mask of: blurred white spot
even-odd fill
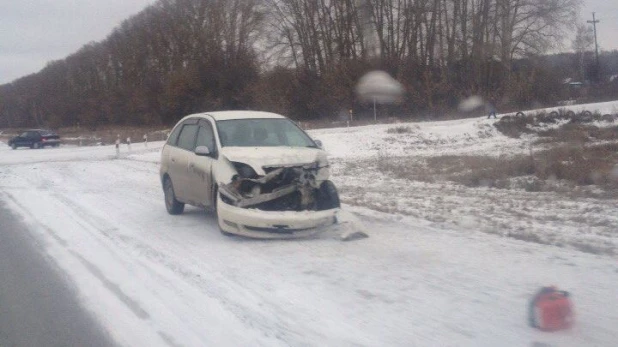
[[[403,95],[404,91],[402,84],[397,81],[384,71],[371,71],[361,77],[356,87],[356,91],[359,98],[364,101],[382,103],[392,103],[400,101]]]
[[[484,105],[485,103],[483,99],[479,96],[472,96],[460,102],[459,106],[459,110],[465,112],[469,112],[474,110]]]

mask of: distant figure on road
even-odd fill
[[[493,116],[494,120],[495,119],[497,118],[496,113],[496,109],[492,102],[490,102],[487,104],[488,116],[487,118],[489,119]]]

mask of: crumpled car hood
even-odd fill
[[[250,166],[259,174],[264,174],[263,167],[292,166],[302,164],[308,164],[316,162],[321,166],[328,165],[327,155],[322,149],[303,147],[223,147],[220,151],[229,161],[245,163]]]

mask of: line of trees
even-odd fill
[[[51,62],[41,71],[0,87],[0,126],[61,126],[81,124],[95,127],[106,124],[170,124],[187,113],[210,110],[254,108],[284,113],[298,119],[335,117],[341,109],[363,109],[354,97],[354,86],[362,74],[371,69],[385,69],[406,87],[406,98],[396,111],[410,114],[444,110],[454,106],[460,97],[475,94],[510,103],[526,103],[551,97],[540,93],[539,83],[548,83],[547,76],[531,56],[536,56],[557,45],[576,21],[579,0],[160,0],[120,25],[102,42],[88,44],[63,60]]]

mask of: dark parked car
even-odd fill
[[[60,144],[60,137],[55,133],[49,130],[39,129],[34,129],[32,130],[28,130],[20,135],[9,140],[8,145],[15,149],[19,147],[29,147],[34,149],[43,148],[46,146],[58,147]]]

